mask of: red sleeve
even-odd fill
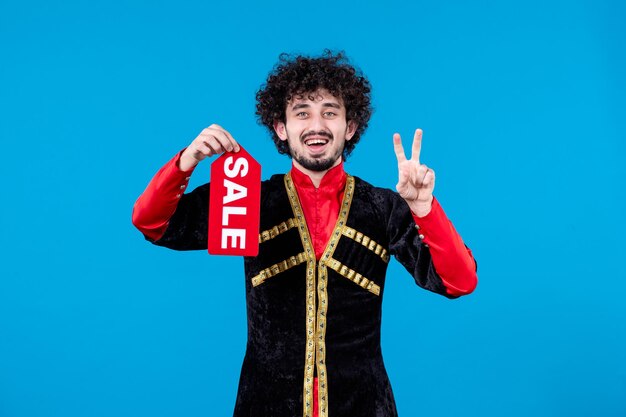
[[[193,169],[186,171],[181,171],[178,165],[181,151],[158,171],[152,179],[143,193],[138,199],[133,207],[132,222],[144,235],[153,240],[157,240],[161,238],[167,228],[170,219],[174,213],[178,204],[179,200],[187,186]]]
[[[469,294],[474,290],[477,284],[476,264],[470,249],[465,246],[460,235],[456,231],[437,200],[433,199],[432,210],[424,217],[413,216],[421,237],[429,248],[432,259],[436,272],[441,278],[449,295],[458,296]]]

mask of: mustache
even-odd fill
[[[313,136],[317,136],[326,137],[332,141],[333,137],[332,133],[324,131],[313,131],[311,132],[307,132],[302,135],[301,138],[302,141],[306,140],[309,137]]]

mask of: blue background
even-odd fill
[[[254,95],[282,51],[318,54],[325,48],[343,49],[372,81],[375,112],[368,131],[345,169],[379,186],[394,187],[397,173],[390,137],[398,130],[408,148],[415,127],[424,128],[422,160],[437,171],[436,195],[479,262],[479,287],[473,295],[454,301],[423,291],[393,262],[389,272],[383,309],[383,351],[401,416],[626,416],[626,347],[625,186],[626,10],[623,2],[577,1],[361,3],[311,2],[90,2],[85,1],[41,2],[0,1],[0,116],[2,201],[0,208],[0,417],[199,416],[232,414],[246,334],[242,259],[210,256],[205,252],[181,253],[152,246],[130,224],[131,207],[155,171],[211,122],[224,126],[263,164],[263,178],[290,168],[290,160],[277,154],[268,136],[254,118]],[[209,164],[202,164],[192,178],[192,187],[208,181]]]

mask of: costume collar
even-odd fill
[[[328,170],[322,178],[318,190],[328,192],[343,190],[345,186],[347,174],[344,172],[343,161],[340,164]],[[307,188],[316,189],[310,177],[301,171],[292,164],[291,175],[292,179],[298,188]]]

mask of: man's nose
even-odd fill
[[[310,119],[310,127],[309,125],[310,130],[315,131],[325,131],[326,129],[326,120],[320,115],[313,115]]]

